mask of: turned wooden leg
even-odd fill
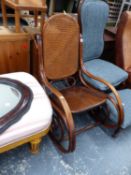
[[[43,12],[41,12],[41,16],[40,27],[41,32],[43,29],[43,28],[45,21],[45,13]]]
[[[34,11],[34,15],[35,27],[39,26],[38,25],[38,11]]]
[[[123,128],[117,128],[112,135],[112,137],[115,137],[113,138],[117,137],[118,133],[119,134],[122,129]]]
[[[8,27],[7,21],[7,17],[6,10],[5,1],[3,0],[1,2],[2,13],[3,19],[3,23],[4,27]]]
[[[18,34],[21,30],[20,25],[20,14],[19,10],[15,10],[15,21],[16,31]]]
[[[30,142],[31,146],[31,151],[33,154],[37,154],[39,151],[39,147],[42,139],[40,138],[36,138],[38,139],[33,140]]]

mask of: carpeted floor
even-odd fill
[[[104,131],[99,127],[98,127],[91,130],[81,134],[77,138],[77,144],[75,152],[68,154],[63,154],[56,149],[48,137],[45,137],[41,145],[41,152],[37,155],[33,155],[29,152],[28,145],[25,145],[16,149],[12,151],[7,152],[0,155],[0,175],[131,175],[131,127],[121,132],[117,137],[118,138],[113,138]],[[79,117],[77,120],[77,124],[81,123],[81,121],[85,122],[87,115],[85,114],[81,114],[85,117]]]

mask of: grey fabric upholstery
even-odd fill
[[[131,89],[126,89],[118,91],[119,94],[121,98],[123,106],[124,112],[124,119],[123,123],[121,127],[124,128],[125,128],[131,125]],[[112,104],[112,103],[108,101],[107,104],[110,112],[109,117],[110,115],[110,119],[111,119],[116,123],[118,120],[118,114],[115,108]],[[113,96],[112,93],[111,95]]]
[[[98,1],[86,0],[85,0],[81,8],[81,22],[82,26],[83,44],[83,57],[84,61],[90,60],[95,58],[99,58],[102,53],[104,45],[103,36],[104,29],[108,18],[108,14],[109,10],[108,6],[105,2],[97,0]]]
[[[95,76],[99,77],[109,82],[114,86],[116,86],[120,84],[127,79],[128,75],[125,71],[111,63],[100,59],[95,59],[85,62],[85,67],[88,71],[89,72]],[[85,75],[83,75],[86,80],[87,81],[98,89],[102,90],[104,91],[108,89],[108,87],[102,83],[101,83],[98,81],[94,80],[90,78]]]

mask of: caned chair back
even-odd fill
[[[65,14],[57,14],[49,18],[49,20],[45,23],[43,31],[43,49],[44,63],[44,67],[45,73],[48,79],[52,79],[56,80],[60,79],[65,78],[74,74],[78,71],[79,61],[79,27],[77,22],[74,18],[69,15]]]

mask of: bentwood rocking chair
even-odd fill
[[[50,91],[49,96],[53,106],[54,112],[53,120],[50,132],[50,136],[53,141],[58,148],[62,151],[66,153],[71,152],[75,149],[75,142],[76,134],[91,128],[98,125],[96,122],[89,124],[78,130],[77,131],[75,127],[73,118],[73,114],[81,112],[95,109],[100,106],[104,106],[106,99],[106,95],[92,88],[89,88],[81,76],[81,72],[79,64],[79,27],[77,21],[72,17],[66,14],[58,14],[49,18],[45,24],[43,30],[43,58],[40,49],[40,43],[39,46],[40,70],[41,78],[41,83]],[[58,81],[62,80],[66,83],[66,87],[60,90],[52,85],[53,83]],[[80,80],[81,84],[76,85],[75,80],[76,76]]]
[[[107,101],[108,109],[108,116],[113,123],[113,125],[107,125],[110,127],[114,127],[115,129],[115,135],[121,128],[125,128],[131,125],[131,116],[130,118],[131,112],[131,90],[129,89],[116,90],[115,87],[119,89],[118,85],[119,85],[127,80],[128,76],[127,72],[123,70],[117,66],[110,63],[101,59],[101,55],[103,50],[104,42],[103,38],[104,30],[108,17],[109,8],[106,2],[98,0],[93,1],[91,0],[85,0],[82,5],[81,8],[81,21],[82,29],[83,43],[81,43],[81,47],[83,46],[82,50],[83,56],[81,56],[81,64],[83,75],[84,80],[89,84],[95,88],[98,89],[108,95],[108,98],[111,98],[112,103],[111,103]]]

